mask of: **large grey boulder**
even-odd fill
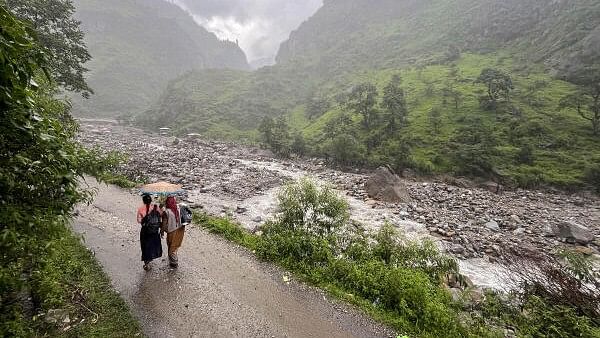
[[[379,167],[367,181],[365,185],[365,188],[369,197],[381,201],[391,203],[407,203],[411,201],[411,199],[405,186],[402,182],[400,178],[387,167]]]
[[[570,242],[575,243],[586,245],[590,243],[595,239],[591,231],[587,227],[570,221],[566,221],[559,224],[554,228],[554,232],[556,236],[563,238]]]

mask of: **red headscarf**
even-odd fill
[[[180,218],[179,209],[177,205],[176,200],[174,196],[169,196],[166,200],[166,207],[171,210],[174,214],[176,218],[176,220],[179,220]]]

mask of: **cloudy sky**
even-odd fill
[[[305,20],[313,14],[322,4],[322,0],[166,0],[174,3],[192,14],[197,22],[216,34],[220,39],[238,40],[241,48],[245,51],[250,61],[265,58],[272,58],[276,53],[280,43],[288,38],[290,32],[295,29]]]

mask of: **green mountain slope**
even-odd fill
[[[86,35],[86,42],[93,59],[87,66],[90,70],[89,83],[95,91],[95,95],[89,100],[75,99],[75,111],[81,114],[111,116],[145,109],[157,98],[167,82],[191,70],[207,68],[249,69],[245,55],[235,43],[220,40],[214,35],[196,24],[191,17],[176,6],[161,0],[136,1],[130,0],[76,0],[77,16],[81,22]]]
[[[597,61],[600,56],[600,50],[598,46],[600,27],[600,3],[593,0],[504,0],[435,0],[429,1],[407,0],[400,1],[388,0],[369,1],[365,0],[342,1],[331,0],[325,2],[324,7],[292,34],[288,42],[283,43],[277,57],[279,63],[294,61],[308,66],[319,67],[319,71],[330,73],[345,71],[349,68],[380,68],[445,61],[449,47],[471,52],[485,52],[509,49],[513,57],[537,63],[541,62],[565,73],[583,62]]]
[[[213,137],[258,139],[257,129],[263,116],[285,116],[291,131],[301,132],[313,154],[329,157],[340,162],[372,165],[389,164],[402,167],[407,165],[423,173],[450,173],[500,176],[522,186],[535,186],[545,183],[563,186],[581,186],[600,159],[597,136],[592,135],[590,124],[573,110],[559,108],[560,99],[579,89],[574,83],[581,71],[600,66],[599,34],[600,26],[600,3],[592,0],[507,0],[461,0],[405,1],[329,0],[315,15],[298,28],[281,47],[276,65],[253,72],[192,72],[173,81],[155,105],[137,119],[137,123],[154,128],[158,125],[174,127],[178,132],[200,132]],[[363,83],[373,83],[381,94],[393,75],[401,75],[408,109],[408,125],[389,134],[381,124],[385,117],[385,107],[380,95],[374,107],[376,123],[368,129],[362,127],[362,117],[345,104],[353,86]],[[496,109],[484,106],[487,87],[476,80],[485,68],[496,69],[511,76],[514,87],[509,98],[498,103]],[[325,110],[315,112],[312,103],[326,100]],[[339,152],[344,149],[348,152],[341,159]],[[468,141],[463,135],[476,135]]]

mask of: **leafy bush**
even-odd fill
[[[509,302],[498,297],[495,303],[505,310],[504,320],[509,324],[517,328],[520,334],[524,336],[583,337],[598,337],[600,330],[600,276],[592,269],[592,265],[588,258],[579,253],[566,251],[560,252],[559,256],[563,257],[562,261],[552,256],[535,251],[514,248],[505,250],[503,254],[506,259],[507,265],[513,273],[511,280],[515,281],[516,291],[513,295],[517,301]]]
[[[513,176],[515,182],[518,187],[525,189],[535,189],[540,187],[543,183],[545,181],[544,174],[540,169],[531,167],[523,167]]]
[[[65,240],[69,235],[68,226],[75,204],[91,200],[92,192],[80,189],[79,180],[85,174],[100,176],[110,165],[110,161],[81,147],[74,139],[78,126],[69,114],[70,107],[69,103],[53,98],[58,91],[48,76],[46,55],[38,43],[33,32],[0,5],[0,106],[0,192],[0,204],[4,210],[0,222],[0,336],[45,336],[54,329],[42,323],[34,323],[34,314],[52,306],[73,305],[74,300],[67,296],[78,289],[83,279],[101,281],[99,269],[87,255],[79,256],[86,250],[71,239]],[[130,329],[135,330],[135,321],[125,313],[120,314]],[[54,249],[58,247],[69,251],[72,259],[67,259]],[[122,304],[113,303],[106,306],[111,311],[117,309],[123,311]],[[99,336],[124,330],[113,327]],[[97,270],[91,271],[85,269],[89,264]],[[105,290],[108,298],[116,295]],[[34,304],[27,304],[30,295]],[[108,319],[117,320],[113,313]]]
[[[260,257],[277,262],[319,285],[332,285],[367,300],[394,318],[391,322],[399,329],[425,336],[463,336],[468,332],[460,322],[448,294],[440,286],[442,278],[451,273],[458,273],[456,261],[441,254],[431,242],[413,243],[405,240],[392,225],[387,224],[376,234],[367,233],[349,220],[347,203],[327,187],[320,187],[308,179],[304,179],[285,187],[280,194],[279,214],[275,220],[268,223],[263,227],[263,234],[258,241],[256,251]]]
[[[596,192],[600,193],[600,164],[596,164],[588,167],[585,174],[586,180],[593,188]]]
[[[600,333],[599,318],[600,304],[598,296],[591,287],[599,288],[598,277],[584,257],[570,253],[562,254],[564,264],[551,257],[523,251],[504,253],[514,264],[510,270],[517,273],[510,278],[518,282],[514,288],[521,291],[509,295],[486,291],[482,303],[456,304],[442,285],[442,280],[449,275],[460,276],[456,260],[440,253],[432,242],[412,242],[407,240],[390,224],[386,224],[376,233],[369,233],[360,225],[349,222],[347,204],[328,187],[323,188],[308,179],[284,187],[280,195],[280,215],[264,226],[262,236],[250,235],[229,221],[207,218],[199,219],[205,227],[253,250],[262,258],[275,262],[296,273],[307,281],[322,287],[345,299],[353,302],[401,332],[420,337],[501,337],[493,328],[514,328],[519,336],[532,337],[598,337]]]
[[[535,160],[535,156],[533,147],[529,144],[526,144],[520,148],[517,158],[518,163],[523,164],[529,165],[533,165],[533,164]]]
[[[244,246],[254,249],[256,245],[256,238],[252,236],[241,228],[238,224],[234,223],[228,219],[212,217],[197,210],[193,213],[194,223],[196,224],[200,224],[205,228],[212,233],[218,234],[231,241]]]
[[[349,134],[344,133],[334,137],[330,142],[327,151],[328,155],[336,162],[343,165],[347,165],[360,164],[364,162],[365,155],[367,151],[365,146],[359,142],[357,138]]]
[[[347,224],[349,220],[348,205],[346,201],[340,197],[328,186],[320,187],[313,181],[307,178],[304,178],[295,183],[285,186],[278,195],[279,205],[279,214],[277,223],[292,230],[301,230],[309,233],[321,235],[329,235],[338,231]]]

